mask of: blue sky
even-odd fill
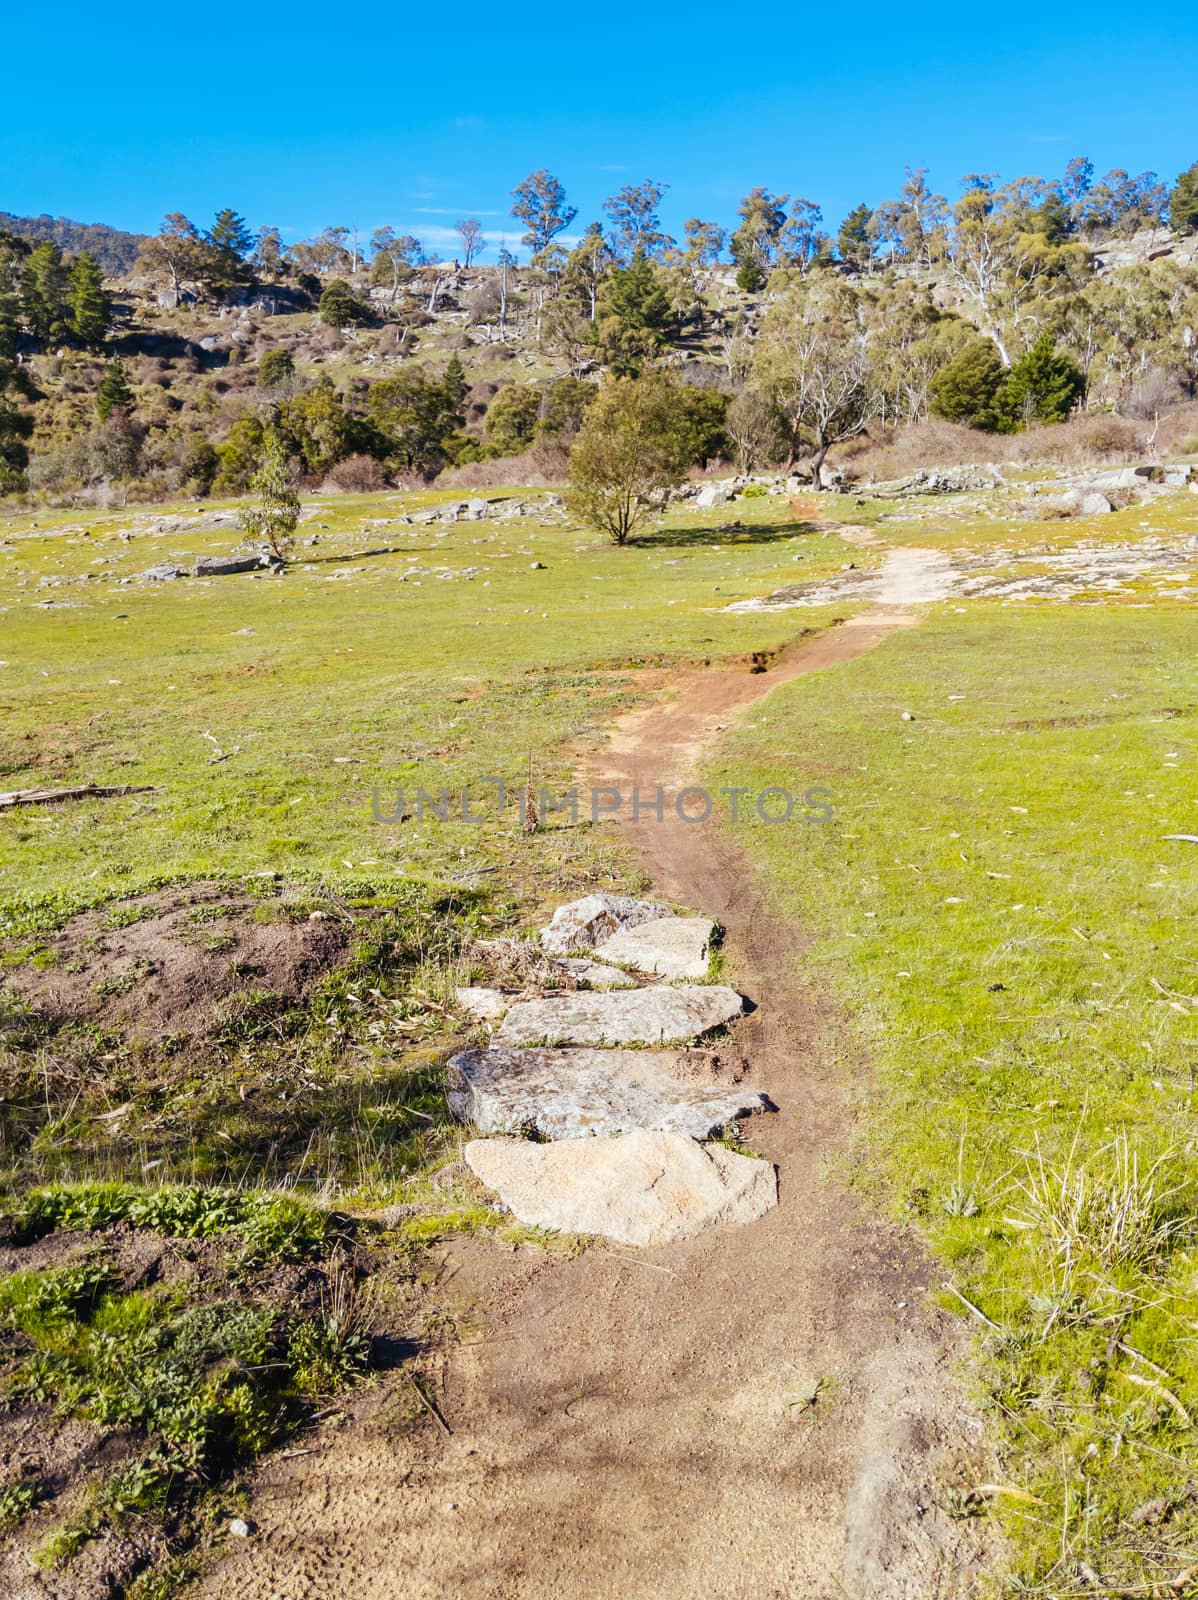
[[[817,201],[833,227],[850,206],[896,195],[905,164],[929,166],[933,187],[950,193],[967,170],[1055,176],[1073,154],[1088,154],[1096,168],[1156,169],[1168,181],[1198,157],[1194,64],[1198,49],[1198,7],[1166,0],[1151,6],[1010,3],[1004,7],[829,5],[817,8],[765,0],[754,8],[695,3],[578,5],[410,4],[340,8],[292,0],[271,7],[125,2],[119,7],[3,0],[4,89],[0,95],[0,208],[153,231],[165,210],[182,210],[202,225],[225,203],[296,240],[331,222],[356,226],[364,237],[386,222],[452,255],[451,225],[466,214],[515,243],[519,230],[507,215],[512,185],[541,165],[561,177],[584,225],[616,187],[649,177],[671,184],[662,215],[672,233],[692,214],[728,225],[745,190],[759,184]]]

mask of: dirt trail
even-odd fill
[[[667,821],[628,825],[658,892],[723,922],[735,979],[758,1007],[736,1032],[779,1113],[751,1124],[751,1143],[778,1166],[780,1205],[758,1223],[641,1254],[599,1245],[572,1262],[461,1241],[445,1252],[443,1282],[486,1314],[486,1336],[451,1353],[440,1402],[453,1436],[426,1427],[414,1461],[412,1432],[391,1432],[376,1401],[316,1455],[267,1465],[255,1507],[262,1533],[211,1575],[204,1592],[246,1600],[421,1600],[427,1596],[508,1600],[945,1600],[970,1593],[980,1557],[977,1523],[950,1520],[937,1506],[950,1465],[977,1459],[981,1435],[953,1380],[959,1329],[925,1302],[928,1265],[908,1236],[871,1216],[824,1170],[849,1144],[852,1114],[842,1076],[831,1068],[830,1018],[797,975],[801,935],[769,914],[734,841],[714,829]],[[784,681],[855,658],[909,620],[928,552],[907,550],[888,559],[878,610],[839,630],[793,647],[766,675],[715,667],[684,680],[676,699],[626,719],[594,766],[596,781],[649,788],[688,776],[713,731]]]

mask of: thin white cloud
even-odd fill
[[[492,209],[488,210],[470,207],[440,208],[431,207],[413,207],[414,214],[433,216],[450,216],[460,219],[466,217],[472,217],[478,219],[486,217],[498,217],[504,215],[500,211]]]

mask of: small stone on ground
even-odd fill
[[[455,1000],[460,1009],[479,1020],[494,1021],[500,1019],[516,997],[495,988],[479,986],[458,986],[455,990]]]
[[[575,977],[577,981],[586,988],[594,990],[604,990],[636,987],[635,980],[628,974],[614,967],[584,957],[561,957],[558,963]]]

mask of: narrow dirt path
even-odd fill
[[[415,1462],[412,1432],[389,1432],[384,1408],[370,1404],[317,1456],[269,1464],[255,1508],[262,1534],[212,1575],[204,1592],[246,1600],[352,1596],[354,1600],[561,1600],[945,1600],[970,1593],[980,1558],[976,1524],[950,1520],[939,1507],[946,1464],[978,1457],[981,1437],[953,1379],[959,1330],[925,1302],[928,1266],[909,1237],[867,1213],[824,1169],[849,1146],[852,1116],[843,1080],[829,1063],[831,1017],[804,987],[796,967],[802,936],[770,915],[735,844],[724,832],[670,821],[628,827],[657,892],[721,920],[736,980],[758,1007],[734,1035],[780,1112],[752,1123],[749,1140],[779,1168],[780,1205],[759,1222],[639,1255],[599,1244],[571,1262],[464,1241],[444,1253],[443,1282],[486,1313],[486,1336],[450,1355],[441,1402],[452,1435],[423,1430]],[[595,781],[648,789],[687,778],[715,730],[783,682],[853,659],[914,618],[905,607],[930,594],[925,551],[891,552],[879,585],[879,609],[843,628],[792,647],[766,675],[716,667],[684,680],[676,698],[626,719],[595,764]]]

